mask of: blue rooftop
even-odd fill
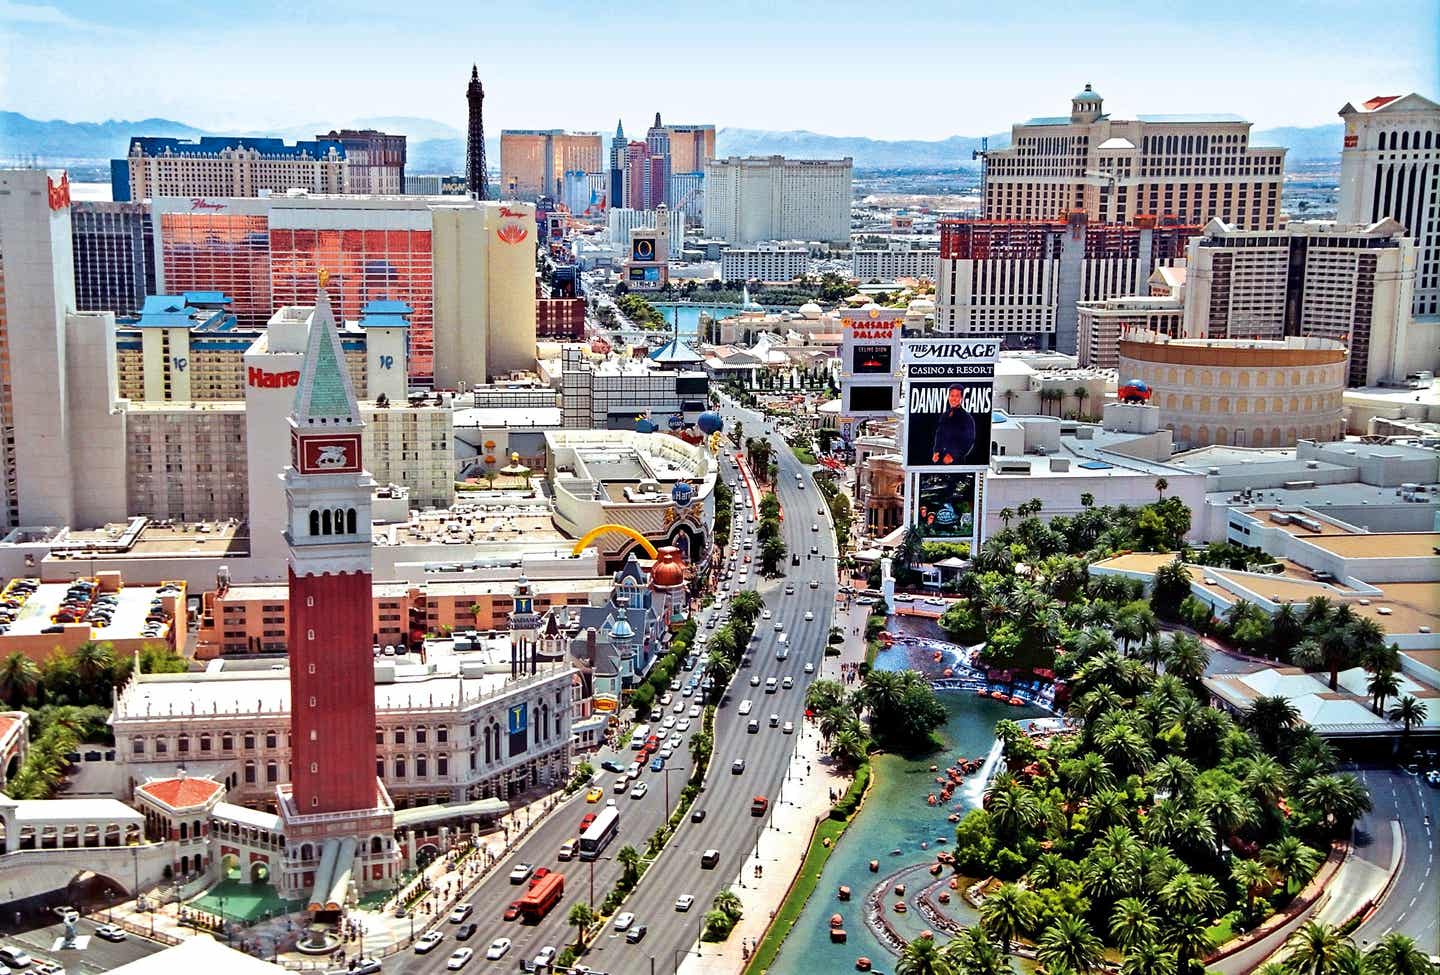
[[[139,317],[131,326],[140,328],[153,327],[185,328],[195,330],[227,330],[236,324],[235,316],[229,310],[230,298],[220,291],[186,292],[180,295],[151,295],[145,297]]]
[[[138,137],[130,139],[130,152],[134,152],[137,147],[147,156],[168,154],[180,156],[204,156],[215,155],[227,150],[240,148],[257,151],[264,156],[298,158],[307,157],[318,158],[326,156],[333,149],[339,158],[345,158],[346,154],[343,144],[336,140],[298,141],[291,145],[278,138],[234,136],[206,136],[193,141],[164,137]]]
[[[378,299],[366,303],[361,310],[361,317],[356,324],[361,327],[409,327],[408,315],[413,314],[413,308],[402,300]]]
[[[1089,460],[1076,465],[1080,468],[1091,470],[1103,470],[1112,469],[1113,465],[1102,461],[1094,460]]]

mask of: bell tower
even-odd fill
[[[375,711],[372,639],[371,477],[361,464],[362,418],[353,392],[322,274],[293,411],[290,418],[291,462],[282,475],[287,505],[290,679],[292,719],[292,794],[296,811],[303,815],[375,808],[377,799],[374,735]]]

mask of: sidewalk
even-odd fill
[[[802,720],[797,728],[799,741],[779,797],[773,802],[771,819],[758,840],[759,858],[752,847],[729,889],[739,897],[744,913],[726,941],[719,943],[700,942],[692,946],[679,970],[682,975],[734,975],[745,968],[744,948],[758,945],[802,865],[816,821],[827,816],[833,803],[829,794],[841,795],[850,785],[850,777],[836,771],[823,756],[823,745],[816,727]],[[824,657],[817,676],[841,681],[841,664],[864,661],[864,641],[845,640],[841,657]],[[754,874],[757,864],[764,872],[758,880]]]

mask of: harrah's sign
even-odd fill
[[[282,388],[298,386],[300,371],[271,372],[255,367],[249,367],[247,382],[250,387],[263,388]]]

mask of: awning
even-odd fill
[[[466,802],[438,804],[394,811],[395,826],[399,829],[408,829],[427,824],[455,820],[498,816],[510,811],[509,803],[499,798],[490,797]]]

